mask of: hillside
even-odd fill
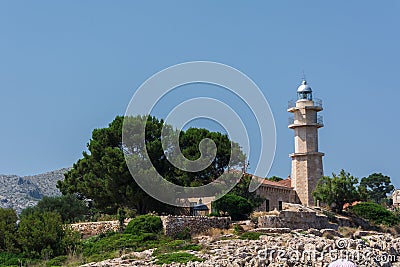
[[[70,168],[61,169],[37,175],[20,177],[16,175],[0,175],[0,207],[5,208],[10,208],[15,209],[19,214],[25,207],[33,206],[44,196],[56,196],[61,194],[59,190],[56,188],[57,180],[64,180],[64,175]]]

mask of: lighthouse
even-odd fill
[[[288,112],[293,114],[289,119],[289,128],[294,130],[294,140],[295,146],[294,153],[289,155],[292,159],[291,182],[292,186],[297,194],[298,200],[302,204],[306,206],[312,206],[316,204],[312,195],[318,181],[323,176],[323,167],[322,158],[325,154],[318,151],[318,129],[323,127],[323,117],[317,113],[323,110],[321,100],[313,98],[312,90],[304,78],[297,90],[297,100],[289,101]]]

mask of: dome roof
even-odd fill
[[[297,92],[312,92],[312,91],[311,87],[307,84],[306,80],[303,80],[300,86],[298,87]]]

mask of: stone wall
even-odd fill
[[[279,228],[302,229],[308,229],[312,228],[317,229],[337,229],[339,225],[330,223],[328,217],[309,208],[294,204],[284,203],[283,210],[270,215],[263,215],[258,218],[258,228]]]
[[[169,236],[174,236],[179,233],[188,229],[191,234],[195,234],[200,233],[212,228],[217,228],[224,229],[228,229],[231,221],[230,217],[218,217],[196,216],[161,216],[162,221],[165,234]]]
[[[119,230],[119,221],[100,221],[98,222],[86,222],[71,224],[72,229],[81,233],[83,238],[85,238],[93,236],[112,231],[114,231],[114,232]],[[130,219],[124,221],[126,226],[129,223]]]

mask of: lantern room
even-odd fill
[[[297,90],[298,100],[312,100],[312,91],[311,87],[307,84],[306,80],[303,80],[300,86],[299,86]]]

